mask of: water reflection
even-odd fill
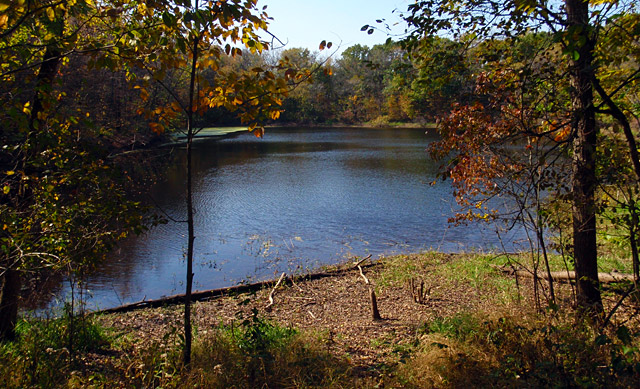
[[[301,271],[342,260],[345,256],[415,251],[431,248],[446,251],[489,248],[500,245],[494,233],[475,225],[451,229],[447,222],[454,207],[450,185],[441,181],[432,186],[438,166],[428,159],[426,148],[433,139],[417,129],[270,129],[263,140],[247,133],[217,142],[198,142],[194,151],[194,190],[196,213],[195,269],[194,289],[207,289],[231,285],[243,281],[268,278],[281,271]],[[86,282],[93,296],[88,302],[91,307],[106,307],[183,292],[186,224],[169,222],[143,235],[123,242]],[[185,220],[184,193],[184,150],[175,150],[172,163],[164,180],[150,189],[149,195],[172,219]]]

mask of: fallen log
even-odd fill
[[[249,284],[244,284],[228,287],[214,289],[203,291],[197,291],[192,293],[191,298],[191,302],[209,300],[235,294],[246,293],[260,290],[266,287],[273,285],[274,280],[268,280]],[[111,308],[94,311],[91,314],[103,314],[127,312],[147,308],[154,308],[185,303],[184,302],[185,297],[184,293],[150,300],[144,300]],[[350,266],[329,271],[313,273],[302,275],[284,277],[282,282],[295,282],[313,280],[329,277],[342,275],[359,269]],[[360,266],[366,268],[376,266],[378,262],[374,262],[369,264]]]
[[[631,274],[612,272],[599,272],[598,276],[600,283],[610,283],[626,281],[634,281],[634,276]],[[499,266],[495,266],[496,268],[505,273],[512,275],[528,277],[534,278],[534,272],[527,269]],[[555,271],[550,273],[552,280],[561,282],[574,281],[576,277],[575,271]],[[538,278],[548,280],[548,272],[538,272],[537,275]]]

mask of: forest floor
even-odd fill
[[[417,388],[440,387],[636,387],[640,376],[640,305],[638,297],[631,296],[630,282],[603,286],[604,312],[610,314],[606,326],[594,325],[593,317],[578,316],[572,306],[575,294],[570,284],[554,282],[555,303],[552,299],[548,282],[542,280],[535,289],[531,278],[505,269],[524,269],[532,259],[530,255],[456,254],[429,252],[363,261],[360,267],[350,262],[309,275],[254,285],[192,303],[194,341],[190,366],[182,365],[183,335],[183,304],[150,308],[129,305],[127,312],[92,314],[83,326],[76,320],[76,347],[67,346],[68,318],[24,326],[22,343],[0,347],[0,387],[176,387],[249,388],[258,387]],[[373,319],[371,291],[375,293],[381,319]],[[556,257],[551,264],[552,270],[561,271],[565,261]],[[600,269],[611,272],[613,263]]]
[[[421,255],[404,256],[392,263],[383,260],[363,269],[364,274],[374,287],[381,320],[373,320],[369,287],[357,268],[325,278],[286,283],[273,292],[274,303],[269,307],[269,296],[274,288],[268,287],[254,292],[220,297],[194,303],[192,310],[194,327],[200,335],[223,324],[229,325],[251,317],[255,309],[259,317],[289,327],[322,335],[327,348],[337,355],[346,356],[359,376],[377,375],[400,362],[406,355],[405,351],[416,343],[424,325],[435,318],[451,317],[459,313],[495,309],[496,294],[512,295],[516,284],[498,271],[493,274],[483,274],[479,277],[499,278],[507,282],[508,286],[492,284],[476,278],[471,282],[463,276],[456,280],[449,271],[430,271],[430,267],[441,270],[446,262],[455,262],[461,256],[453,254],[438,254],[436,261],[421,262]],[[181,330],[184,307],[179,305],[153,309],[147,308],[124,313],[104,315],[100,318],[103,324],[147,344],[160,341],[170,328]],[[413,292],[417,292],[419,283],[424,283],[424,302],[416,303],[411,285],[412,279],[414,283]]]

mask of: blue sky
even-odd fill
[[[388,36],[378,31],[371,35],[360,31],[361,27],[366,24],[376,25],[376,19],[384,19],[391,24],[400,22],[398,14],[405,11],[412,0],[275,0],[259,0],[258,7],[268,5],[267,12],[274,19],[270,24],[269,31],[277,36],[284,42],[288,41],[287,48],[302,47],[317,50],[321,40],[331,41],[336,46],[342,41],[340,51],[357,43],[370,46],[386,41]],[[404,31],[404,25],[401,23],[394,28],[397,33]],[[395,13],[391,12],[397,8]]]

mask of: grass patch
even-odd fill
[[[517,291],[515,280],[510,277],[505,277],[494,267],[505,265],[508,261],[507,257],[485,254],[449,254],[434,252],[426,252],[419,254],[394,256],[389,258],[385,258],[384,268],[377,280],[378,285],[383,288],[388,287],[408,287],[413,280],[414,285],[424,283],[426,291],[435,285],[460,285],[473,288],[478,295],[488,295],[497,302],[496,296],[501,297],[503,304],[517,299]],[[432,291],[437,296],[438,291]]]

